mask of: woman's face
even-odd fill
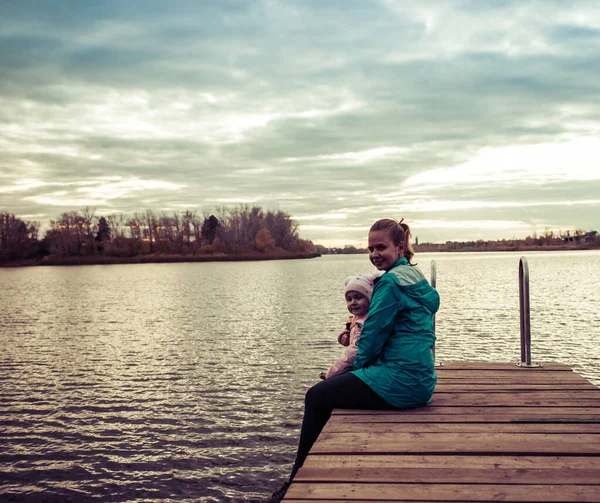
[[[395,245],[392,240],[389,232],[385,230],[369,231],[368,241],[369,259],[377,269],[386,271],[392,268],[393,264],[400,258],[404,256],[403,244]]]

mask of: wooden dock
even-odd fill
[[[512,363],[478,362],[454,362],[438,368],[438,383],[432,403],[421,409],[394,411],[336,410],[315,444],[303,467],[296,476],[284,500],[289,503],[312,502],[372,501],[387,502],[409,501],[414,502],[600,502],[600,389],[561,363],[546,363],[540,368],[521,368]]]

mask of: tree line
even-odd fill
[[[546,250],[577,249],[595,249],[600,248],[600,237],[596,231],[585,231],[580,229],[573,231],[556,231],[547,229],[539,235],[535,232],[531,235],[521,239],[484,240],[466,241],[461,242],[455,241],[448,241],[444,243],[420,243],[417,236],[413,247],[416,252],[443,252],[466,251],[510,251],[539,249]],[[346,245],[342,247],[325,247],[316,243],[315,248],[321,255],[332,254],[353,254],[368,253],[367,248],[358,248],[352,245]]]
[[[287,252],[307,254],[316,252],[313,243],[298,237],[298,225],[284,211],[265,211],[257,206],[239,205],[234,207],[217,207],[214,212],[205,211],[201,214],[191,211],[158,214],[149,209],[131,216],[120,214],[97,216],[96,211],[89,208],[62,213],[58,218],[51,220],[44,236],[40,239],[40,222],[25,222],[11,213],[0,213],[0,263],[49,258],[66,259],[76,257],[109,257],[128,258],[153,255],[165,255],[192,256],[218,254],[268,254],[275,255]]]
[[[573,231],[556,231],[547,229],[542,233],[534,233],[522,239],[480,240],[460,242],[450,241],[443,243],[427,243],[415,244],[414,248],[416,252],[488,251],[512,251],[545,250],[584,249],[593,249],[600,248],[600,240],[596,231],[586,232],[580,229]]]

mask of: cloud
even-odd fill
[[[362,164],[371,163],[380,159],[395,158],[402,154],[407,152],[408,148],[394,147],[379,147],[358,152],[348,152],[324,155],[312,156],[296,158],[289,158],[282,160],[285,162],[291,162],[295,163],[302,162],[316,162],[344,164]]]
[[[466,163],[448,168],[424,172],[410,178],[403,183],[407,187],[419,185],[454,186],[467,185],[471,186],[497,184],[513,185],[530,184],[549,184],[560,182],[587,180],[600,180],[600,171],[597,166],[600,158],[600,138],[579,137],[572,140],[560,143],[510,146],[484,149]]]
[[[144,180],[133,178],[123,180],[118,177],[109,177],[96,180],[87,180],[82,182],[62,183],[45,183],[37,182],[33,185],[29,184],[29,188],[34,188],[44,187],[52,189],[60,186],[64,190],[53,190],[38,194],[24,197],[24,199],[41,205],[71,208],[79,208],[91,206],[101,206],[108,208],[112,206],[111,201],[130,197],[137,192],[147,193],[149,191],[172,191],[180,189],[181,185],[166,181],[156,180]]]
[[[99,212],[169,211],[243,202],[276,207],[297,216],[302,237],[323,242],[348,239],[348,244],[364,244],[369,224],[383,216],[398,216],[416,224],[421,240],[523,236],[542,226],[597,228],[599,178],[597,168],[599,123],[600,7],[591,2],[363,1],[302,2],[272,1],[178,2],[172,6],[159,1],[47,3],[25,1],[0,4],[0,210],[47,219],[82,205],[97,206]]]

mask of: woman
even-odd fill
[[[411,228],[402,220],[380,219],[370,229],[368,239],[369,258],[375,267],[385,273],[376,279],[369,311],[358,344],[358,349],[353,372],[333,377],[314,385],[306,394],[304,415],[297,455],[289,481],[272,496],[272,501],[278,501],[284,496],[293,478],[306,459],[309,451],[335,408],[374,409],[401,409],[425,406],[431,399],[436,382],[436,376],[432,349],[435,341],[433,329],[433,317],[439,307],[439,295],[419,270],[410,263],[414,253],[409,241]]]

